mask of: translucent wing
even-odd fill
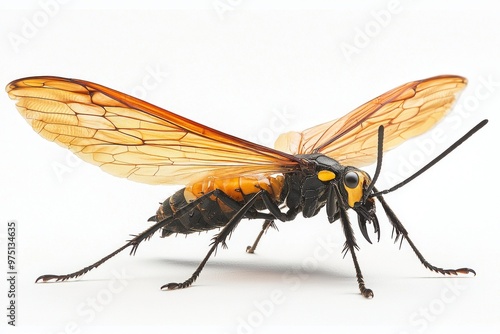
[[[466,79],[458,76],[447,75],[434,77],[408,83],[389,91],[359,107],[341,118],[313,127],[302,132],[290,132],[281,135],[276,142],[275,148],[281,151],[294,154],[323,153],[345,165],[361,167],[375,162],[377,153],[377,130],[380,125],[384,125],[385,129],[384,140],[384,151],[391,149],[408,139],[419,135],[429,130],[449,111],[458,94],[466,86]]]
[[[100,85],[80,80],[51,77],[34,77],[16,80],[7,85],[6,90],[11,98],[17,100],[17,106],[20,113],[41,136],[69,149],[84,160],[98,166],[108,173],[140,182],[152,184],[187,184],[213,175],[220,176],[236,176],[248,174],[261,174],[284,173],[298,168],[298,160],[290,155],[237,138],[202,125],[138,99]]]

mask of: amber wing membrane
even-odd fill
[[[284,173],[297,169],[299,164],[297,159],[290,155],[240,139],[202,125],[138,99],[94,83],[80,80],[46,76],[20,79],[9,83],[6,89],[10,97],[17,101],[18,110],[33,128],[37,132],[43,137],[69,149],[85,161],[98,166],[110,174],[149,184],[187,184],[212,176],[237,176],[249,174],[265,174]]]
[[[375,163],[377,156],[377,131],[379,126],[383,125],[385,129],[384,140],[384,151],[394,148],[406,140],[426,132],[442,119],[451,108],[459,92],[466,86],[466,79],[460,76],[444,75],[408,83],[391,90],[359,107],[341,118],[310,128],[300,133],[296,132],[290,132],[281,135],[276,142],[275,149],[292,154],[323,153],[345,165],[350,165],[360,167]]]

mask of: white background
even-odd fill
[[[6,327],[7,280],[0,279],[2,332],[69,333],[121,332],[286,333],[381,332],[385,333],[498,332],[500,327],[498,180],[500,69],[499,13],[493,1],[455,1],[435,7],[434,1],[373,1],[368,5],[330,1],[290,2],[209,0],[182,6],[144,1],[134,6],[128,2],[68,1],[43,0],[19,2],[17,9],[0,5],[1,85],[23,76],[54,75],[90,80],[145,99],[177,113],[229,133],[267,145],[282,131],[300,130],[340,116],[381,93],[409,81],[440,74],[460,74],[470,80],[453,113],[433,131],[386,154],[379,188],[386,188],[432,158],[481,119],[490,118],[488,126],[424,175],[386,198],[405,225],[417,246],[431,263],[445,267],[471,266],[479,274],[475,277],[445,278],[424,269],[405,242],[400,252],[390,239],[391,227],[379,209],[383,235],[379,244],[369,245],[354,226],[361,249],[357,255],[368,287],[374,290],[375,298],[367,301],[359,295],[351,257],[341,258],[343,237],[339,224],[328,225],[325,212],[310,220],[298,219],[266,234],[255,256],[244,253],[260,229],[260,221],[242,222],[230,240],[228,250],[219,250],[192,288],[171,292],[159,291],[161,284],[187,279],[204,256],[213,233],[164,239],[155,236],[140,246],[135,258],[124,253],[78,280],[56,284],[33,284],[38,274],[71,272],[93,262],[123,244],[130,234],[145,230],[158,204],[181,186],[147,186],[112,177],[95,167],[76,161],[65,150],[37,136],[19,115],[6,94],[0,96],[0,209],[2,253],[6,254],[6,222],[13,219],[18,222],[18,328]],[[6,255],[0,255],[4,269]]]

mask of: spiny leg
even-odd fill
[[[355,267],[357,280],[360,292],[364,297],[369,298],[373,298],[375,293],[370,289],[366,288],[362,274],[355,252],[359,248],[356,243],[353,230],[351,225],[346,211],[343,207],[339,206],[340,218],[346,239],[343,251],[345,257],[348,250],[352,257]],[[339,194],[337,189],[335,187],[337,198],[340,198],[340,194]]]
[[[175,212],[173,216],[169,216],[153,225],[138,235],[134,235],[132,239],[128,240],[126,244],[106,256],[98,261],[75,272],[63,275],[58,275],[48,274],[38,277],[35,282],[42,280],[44,282],[52,280],[59,281],[65,281],[72,278],[76,278],[85,274],[91,270],[99,266],[125,249],[132,246],[130,255],[134,255],[137,250],[139,245],[142,241],[147,240],[152,237],[153,234],[161,228],[167,225],[177,218],[188,213],[205,198],[210,196],[214,193],[211,192],[191,202],[182,208]]]
[[[409,237],[407,231],[402,224],[385,200],[382,195],[376,196],[382,205],[385,212],[396,233],[395,242],[401,237],[401,244],[404,239],[406,239],[408,243],[418,258],[425,267],[430,270],[445,275],[453,275],[473,273],[475,275],[477,274],[473,269],[469,268],[447,269],[440,268],[435,266],[431,264],[427,261],[416,247],[412,241]],[[378,192],[375,187],[373,191]]]
[[[266,231],[272,226],[276,228],[276,227],[273,220],[265,220],[265,222],[264,222],[261,230],[257,237],[252,246],[247,246],[246,251],[247,253],[251,253],[253,254],[261,238]]]
[[[37,278],[35,282],[37,282],[41,280],[45,282],[51,280],[61,281],[65,281],[72,278],[76,278],[85,274],[89,271],[99,266],[125,249],[132,246],[131,255],[135,253],[138,247],[141,242],[148,239],[159,229],[164,226],[168,224],[173,219],[166,219],[162,221],[155,224],[143,232],[135,236],[124,245],[108,255],[96,262],[78,271],[69,274],[61,275],[55,275],[51,274],[43,275]]]
[[[270,212],[266,214],[261,213],[257,213],[257,216],[250,218],[264,218],[265,220],[261,230],[255,241],[253,245],[246,248],[247,253],[254,253],[255,250],[261,238],[266,231],[271,227],[278,229],[274,222],[275,218],[283,222],[290,221],[296,217],[300,210],[298,206],[295,208],[291,208],[286,212],[282,212],[280,207],[271,198],[267,192],[262,194],[262,199],[266,207]]]
[[[199,276],[205,265],[220,243],[222,243],[223,248],[227,248],[225,241],[227,237],[231,234],[242,218],[244,218],[245,214],[253,205],[259,196],[262,196],[263,190],[254,195],[246,204],[242,206],[240,210],[234,215],[224,227],[212,240],[211,247],[207,254],[198,267],[191,276],[191,277],[183,282],[179,283],[169,283],[162,286],[161,289],[173,290],[178,289],[186,288],[192,285],[196,280]]]

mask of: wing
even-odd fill
[[[275,148],[281,151],[294,154],[323,153],[345,165],[350,165],[360,167],[375,163],[377,156],[377,130],[380,125],[384,125],[385,129],[384,140],[384,151],[394,148],[406,140],[424,133],[434,126],[450,109],[456,99],[458,94],[466,86],[466,79],[458,76],[447,75],[411,82],[391,90],[359,107],[341,118],[313,127],[302,132],[291,132],[283,134],[276,141]]]
[[[80,80],[54,77],[33,77],[16,80],[7,85],[6,90],[11,98],[17,100],[18,110],[31,126],[43,137],[69,149],[85,161],[98,166],[110,174],[149,184],[187,184],[211,176],[236,176],[250,174],[262,174],[285,173],[298,168],[298,160],[291,155],[249,142],[202,125],[138,99],[100,85]]]

